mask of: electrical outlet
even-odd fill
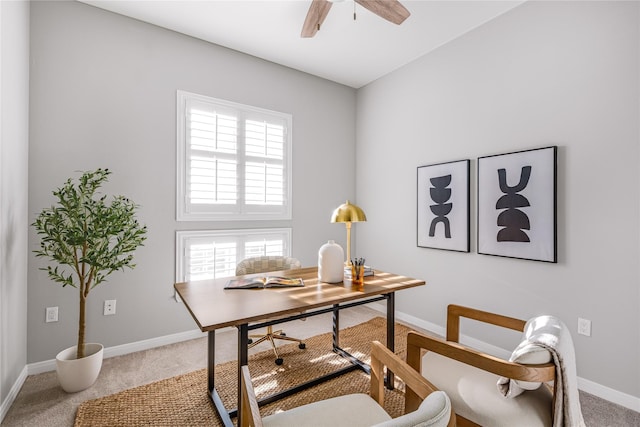
[[[104,315],[112,315],[116,314],[116,300],[105,300],[104,305]]]
[[[587,336],[591,336],[591,321],[587,319],[579,318],[578,319],[578,334],[579,334]]]
[[[46,310],[46,321],[47,323],[52,322],[57,322],[58,320],[58,307],[47,307]]]

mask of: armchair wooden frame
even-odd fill
[[[409,333],[407,339],[407,363],[418,372],[422,372],[422,355],[427,351],[432,351],[441,355],[492,373],[496,375],[517,380],[546,383],[553,380],[555,385],[551,389],[554,401],[556,396],[555,381],[556,370],[553,363],[548,363],[536,365],[529,365],[512,362],[479,351],[459,343],[460,327],[460,318],[467,318],[486,323],[522,332],[525,326],[526,322],[522,320],[466,307],[455,305],[449,305],[447,311],[446,341],[440,338],[427,336],[414,332]],[[407,390],[406,399],[406,405],[413,407],[419,399],[412,390]],[[457,422],[459,426],[477,426],[479,425],[457,414]],[[554,404],[549,410],[553,411]]]
[[[385,366],[404,381],[407,391],[412,390],[410,403],[406,398],[410,395],[405,393],[405,413],[411,412],[417,409],[420,404],[428,395],[437,390],[433,385],[395,354],[378,341],[373,341],[371,352],[371,376],[370,395],[380,406],[384,406]],[[241,387],[241,395],[242,427],[262,427],[262,423],[257,399],[252,384],[248,368],[245,364],[242,368]],[[448,427],[456,427],[456,416],[452,407]]]

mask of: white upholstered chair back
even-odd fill
[[[244,259],[236,265],[236,276],[241,275],[274,271],[283,270],[298,269],[302,267],[301,262],[296,258],[285,256],[261,256]]]

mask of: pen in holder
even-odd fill
[[[356,286],[360,287],[363,286],[364,276],[364,263],[365,261],[362,257],[351,262],[352,266],[351,265],[352,286]]]

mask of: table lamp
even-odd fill
[[[351,241],[351,222],[357,222],[366,221],[366,215],[360,207],[352,204],[347,200],[345,204],[343,204],[334,210],[331,219],[331,223],[341,222],[345,223],[347,232],[347,251],[345,265],[350,266],[351,264],[351,255],[350,251]]]

